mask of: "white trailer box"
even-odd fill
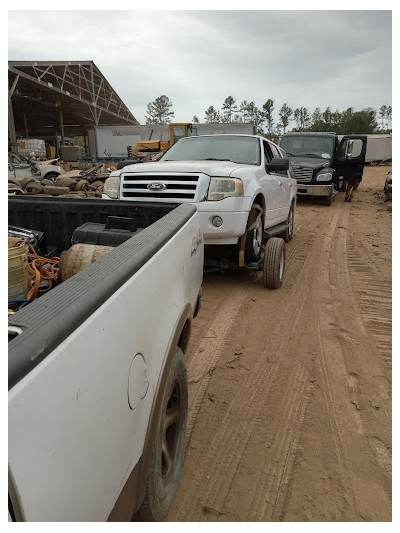
[[[90,157],[102,159],[122,159],[127,158],[127,146],[135,144],[141,141],[150,140],[169,141],[169,125],[139,125],[135,126],[125,125],[120,126],[100,126],[96,128],[88,130]],[[219,123],[214,124],[195,124],[193,125],[197,130],[198,135],[213,134],[247,134],[252,135],[255,133],[253,124],[243,123],[231,123],[227,124]]]
[[[365,161],[371,164],[371,165],[381,163],[388,161],[392,159],[392,139],[391,135],[386,135],[379,134],[375,135],[367,135],[367,142],[366,157]]]

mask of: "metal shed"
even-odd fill
[[[70,135],[87,136],[87,128],[95,128],[100,125],[135,125],[139,123],[94,63],[90,61],[8,61],[9,96],[9,141],[11,150],[15,148],[17,136],[28,138],[38,138],[50,141],[60,139],[62,145],[66,136]]]

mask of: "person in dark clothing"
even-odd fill
[[[357,177],[357,181],[349,179],[347,180],[344,200],[350,202],[352,200],[354,193],[358,188],[361,182],[361,177]]]

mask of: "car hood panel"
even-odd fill
[[[122,173],[141,173],[154,172],[158,173],[167,172],[198,173],[203,173],[212,176],[224,176],[228,177],[237,169],[249,167],[249,165],[243,165],[231,162],[223,161],[166,161],[164,162],[155,162],[141,163],[127,166],[122,169]]]

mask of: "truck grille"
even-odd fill
[[[296,180],[300,183],[307,183],[311,181],[313,174],[313,169],[309,167],[301,167],[297,165],[292,165]]]
[[[187,173],[127,173],[121,174],[121,198],[132,200],[168,202],[174,202],[178,203],[199,201],[203,198],[208,186],[209,177],[203,174]]]

